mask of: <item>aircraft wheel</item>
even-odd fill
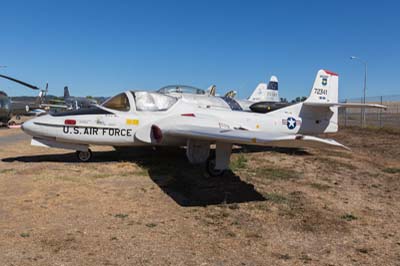
[[[88,151],[84,152],[86,151],[79,151],[75,152],[77,153],[77,158],[82,162],[87,162],[91,160],[92,156],[92,152],[89,148]]]
[[[213,177],[218,177],[222,176],[225,172],[226,171],[225,169],[221,170],[219,169],[215,169],[216,163],[216,161],[215,156],[211,156],[207,159],[206,164],[206,170],[209,175]]]

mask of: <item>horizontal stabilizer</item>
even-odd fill
[[[387,107],[383,105],[377,104],[373,104],[353,103],[335,103],[315,102],[307,102],[307,101],[302,104],[309,106],[329,107],[333,107],[352,108],[372,108],[387,109]]]

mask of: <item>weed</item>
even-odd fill
[[[364,248],[359,248],[355,250],[359,251],[358,252],[366,254],[368,253],[368,249]]]
[[[288,203],[289,199],[284,196],[280,194],[274,193],[267,193],[265,196],[266,199],[269,200],[274,203],[279,204],[284,204]]]
[[[302,254],[300,258],[302,260],[303,260],[304,263],[307,263],[311,261],[312,260],[311,257],[306,254]]]
[[[115,214],[114,217],[123,219],[128,217],[129,215],[128,214],[118,213],[119,214]]]
[[[332,170],[337,170],[338,168],[342,168],[350,170],[356,170],[357,168],[353,165],[349,163],[345,162],[344,162],[330,158],[324,157],[317,157],[319,158],[315,158],[314,160],[323,164],[329,169]]]
[[[346,215],[342,215],[340,218],[345,220],[348,221],[357,220],[358,218],[352,214],[344,214]]]
[[[398,135],[400,134],[400,130],[398,128],[388,127],[381,127],[371,126],[367,126],[367,127],[363,129],[374,133],[376,132],[379,133],[386,133],[391,134]]]
[[[233,232],[229,231],[228,233],[227,231],[227,236],[232,237],[236,237],[236,234]]]
[[[257,233],[253,232],[249,233],[248,232],[245,236],[248,238],[262,238],[262,236]]]
[[[239,155],[236,160],[232,161],[230,165],[230,169],[233,171],[235,171],[240,170],[246,168],[247,164],[247,159],[243,154],[239,154]]]
[[[20,234],[21,237],[26,238],[30,237],[30,234],[25,232],[24,232]]]
[[[148,226],[146,227],[153,228],[157,226],[157,224],[153,223],[149,223],[145,225]]]
[[[400,168],[389,168],[391,167],[382,169],[383,172],[392,174],[399,173],[400,173]]]
[[[314,188],[322,191],[326,191],[326,190],[330,189],[330,186],[325,184],[317,183],[311,183],[310,186]]]
[[[287,180],[294,179],[299,177],[300,173],[297,172],[292,170],[281,168],[262,168],[256,170],[256,173],[258,177],[272,180]]]
[[[96,179],[101,179],[110,177],[110,174],[108,173],[96,173],[98,174],[93,174],[95,175],[91,176],[91,178]]]
[[[279,253],[278,258],[284,260],[288,260],[292,258],[288,255],[290,254],[280,254]]]
[[[14,172],[14,169],[0,169],[0,174],[10,173]]]
[[[230,205],[229,203],[228,208],[232,210],[236,210],[239,209],[239,204],[235,203],[231,204]]]
[[[260,202],[256,204],[255,203],[255,208],[262,211],[270,211],[270,209],[268,205],[269,204],[267,204],[264,202]]]

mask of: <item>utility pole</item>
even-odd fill
[[[353,60],[357,60],[363,64],[364,64],[364,79],[363,96],[363,102],[364,104],[366,103],[366,99],[367,81],[367,62],[362,60],[359,58],[355,56],[351,56],[350,59]],[[362,127],[365,127],[366,125],[366,120],[365,107],[362,107]]]

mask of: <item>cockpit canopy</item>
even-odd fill
[[[129,111],[130,109],[130,105],[129,100],[126,94],[127,93],[121,93],[105,101],[102,105],[102,106],[113,110],[122,111]]]
[[[163,94],[151,92],[141,91],[137,92],[131,92],[133,95],[135,100],[136,108],[137,111],[165,111],[172,107],[176,102],[177,98],[173,97]]]
[[[154,92],[140,91],[130,91],[131,94],[134,101],[133,103],[130,103],[127,93],[122,93],[115,96],[104,102],[102,106],[113,110],[122,111],[126,112],[135,109],[132,107],[136,107],[136,111],[165,111],[169,109],[176,103],[178,99],[174,97],[167,95]]]
[[[201,89],[195,87],[184,85],[169,85],[162,88],[157,91],[159,93],[165,94],[176,93],[191,94],[204,95],[205,93],[205,91]]]

